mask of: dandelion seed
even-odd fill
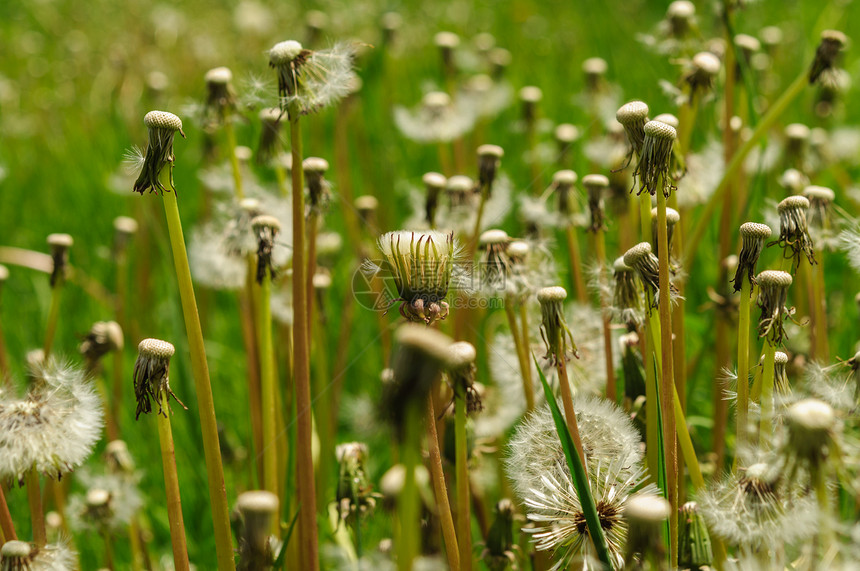
[[[172,113],[161,111],[149,111],[144,118],[144,123],[147,128],[149,140],[146,148],[144,162],[138,177],[134,184],[133,191],[142,194],[147,190],[155,192],[175,191],[172,174],[174,159],[175,161],[173,146],[176,131],[185,139],[180,118]],[[164,186],[160,179],[160,175],[165,166],[169,166],[169,189]]]
[[[167,402],[171,397],[187,410],[186,406],[177,398],[170,388],[168,375],[170,360],[175,351],[174,346],[166,341],[149,338],[141,341],[138,346],[139,354],[135,364],[133,376],[135,394],[137,402],[136,420],[141,413],[147,414],[152,411],[150,397],[157,402],[159,408],[158,413],[166,417],[168,412],[162,409],[162,393],[167,392]]]
[[[773,346],[779,345],[785,337],[785,332],[783,320],[787,310],[786,305],[788,289],[793,280],[789,273],[780,271],[767,270],[760,273],[756,279],[760,289],[758,299],[758,304],[762,311],[759,320],[758,329],[760,337],[767,337]]]
[[[39,363],[33,372],[34,382],[25,398],[20,399],[9,393],[0,394],[0,478],[21,482],[26,472],[34,468],[42,474],[58,479],[84,462],[100,437],[103,424],[103,412],[100,399],[83,371],[51,359]]]
[[[755,284],[755,273],[758,260],[761,253],[764,247],[765,240],[770,237],[772,232],[770,227],[764,224],[752,222],[748,222],[740,225],[740,232],[742,240],[742,245],[738,260],[737,268],[733,279],[734,291],[737,292],[741,290],[742,283],[744,279],[748,279],[751,284]]]
[[[330,105],[349,95],[354,81],[353,62],[355,55],[355,46],[345,43],[338,43],[328,50],[314,51],[304,49],[299,42],[289,40],[277,44],[269,50],[269,66],[277,71],[278,77],[278,88],[281,110],[288,113],[290,106],[295,106],[295,111],[303,115],[311,113]]]
[[[479,74],[467,79],[460,91],[458,98],[463,104],[465,108],[470,109],[472,113],[481,118],[490,119],[497,116],[510,105],[513,96],[511,87],[507,83],[494,81],[489,75]]]

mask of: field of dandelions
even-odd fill
[[[297,3],[13,0],[0,7],[0,525],[0,570],[135,569],[421,569],[860,569],[860,113],[858,106],[860,9],[849,1],[577,2],[343,2]]]

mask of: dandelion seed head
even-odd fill
[[[166,417],[169,411],[164,411],[162,400],[168,401],[171,396],[184,408],[186,408],[170,389],[168,376],[170,360],[176,350],[171,343],[157,339],[149,338],[141,341],[138,346],[138,357],[135,364],[133,375],[133,381],[137,403],[136,420],[141,413],[150,413],[152,409],[150,399],[155,400],[159,408],[158,413]],[[168,396],[162,399],[164,392]]]
[[[143,165],[137,179],[134,184],[133,191],[142,194],[147,190],[153,192],[157,191],[162,193],[168,190],[175,190],[173,183],[172,172],[174,157],[174,140],[176,131],[185,139],[181,119],[173,113],[162,111],[149,111],[144,118],[144,123],[148,130],[148,142],[145,153]],[[160,175],[165,166],[169,166],[169,189],[160,181]]]
[[[662,113],[653,118],[653,120],[663,123],[677,130],[679,125],[679,119],[675,115],[668,113]]]
[[[11,393],[0,394],[0,478],[21,481],[28,470],[35,468],[38,472],[53,478],[59,478],[83,463],[100,437],[103,424],[103,412],[100,399],[83,370],[49,359],[38,364],[33,372],[34,383],[25,398],[17,398]]]
[[[554,137],[557,142],[563,145],[569,145],[579,139],[580,135],[579,129],[574,125],[566,123],[562,123],[557,126],[554,131]]]
[[[645,188],[653,195],[659,191],[668,196],[669,192],[674,189],[670,182],[670,169],[674,142],[677,136],[677,129],[659,121],[648,121],[643,128],[644,137],[639,159],[634,174],[639,176],[641,181],[640,191]]]
[[[117,233],[128,235],[132,235],[136,233],[138,229],[138,224],[136,220],[132,218],[124,216],[120,216],[115,218],[113,222],[114,228]]]
[[[288,64],[295,60],[304,50],[302,44],[297,41],[291,40],[276,43],[268,52],[270,63],[277,66]]]

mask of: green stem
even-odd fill
[[[236,198],[240,200],[244,198],[239,161],[236,155],[236,145],[237,147],[235,132],[229,112],[225,111],[223,114],[223,124],[226,137],[232,173],[234,181],[234,186]]]
[[[455,387],[455,460],[457,503],[457,527],[461,567],[464,571],[469,571],[472,567],[471,512],[471,505],[469,485],[468,460],[468,448],[466,430],[466,395],[463,387]]]
[[[572,276],[577,296],[577,300],[581,303],[588,304],[587,292],[582,272],[582,266],[578,238],[572,224],[568,224],[565,228]]]
[[[436,416],[432,391],[427,398],[427,414],[426,418],[430,472],[437,504],[449,568],[453,571],[460,571],[460,554],[455,525],[451,512],[442,464],[441,455],[436,427]],[[359,521],[356,526],[358,530]]]
[[[162,391],[159,406],[165,414],[156,414],[166,492],[168,517],[174,561],[174,565],[177,570],[189,570],[189,564],[185,531],[181,504],[179,483],[176,465],[174,444],[170,419],[171,412],[169,408],[167,391]]]
[[[759,445],[762,450],[771,444],[773,433],[773,399],[774,377],[775,373],[774,366],[776,347],[771,343],[769,339],[765,339],[765,357],[763,367],[760,402],[761,412],[760,426]]]
[[[277,462],[276,429],[276,419],[275,415],[276,399],[274,364],[274,355],[272,335],[272,319],[270,302],[271,296],[271,276],[266,270],[258,292],[259,297],[257,326],[259,343],[263,442],[263,488],[283,498],[283,494],[279,493]]]
[[[738,360],[737,383],[737,414],[735,468],[737,465],[738,451],[740,451],[747,440],[747,432],[749,397],[749,377],[750,326],[751,284],[750,280],[744,277],[741,285],[738,326]]]
[[[580,459],[583,473],[587,478],[587,469],[584,451],[578,427],[575,411],[572,400],[572,396],[566,366],[566,358],[564,354],[557,357],[557,369],[559,380],[560,389],[567,427]]]
[[[671,507],[669,520],[670,532],[670,563],[672,568],[677,567],[678,549],[677,541],[678,509],[678,474],[675,417],[673,406],[673,395],[676,391],[673,378],[672,329],[669,271],[668,227],[666,218],[667,200],[662,188],[663,183],[662,178],[656,192],[658,217],[657,230],[659,273],[659,312],[661,331],[661,352],[662,370],[660,391],[665,460],[666,466],[668,499]]]
[[[783,93],[777,101],[772,105],[761,119],[750,137],[733,156],[726,169],[722,178],[706,204],[700,218],[701,223],[696,225],[692,235],[686,246],[684,257],[684,267],[691,268],[691,263],[697,252],[699,244],[708,226],[706,222],[710,220],[725,191],[729,186],[742,166],[747,156],[769,129],[784,112],[795,98],[799,95],[808,84],[808,73],[805,69]]]
[[[191,367],[197,397],[207,474],[209,493],[215,537],[216,553],[219,571],[231,570],[235,568],[226,494],[215,409],[204,343],[183,234],[176,193],[167,191],[162,194],[168,229],[191,359]]]
[[[511,306],[511,299],[505,301],[505,312],[514,343],[521,374],[524,395],[526,403],[526,410],[531,412],[534,408],[534,391],[531,379],[531,369],[527,361],[528,350],[519,333],[516,321],[514,310]]]
[[[282,198],[287,198],[289,194],[289,190],[286,183],[286,172],[278,156],[273,160],[274,166],[274,170],[280,194]]]
[[[61,276],[51,290],[51,300],[43,348],[44,356],[45,362],[50,355],[56,332],[60,308],[61,296],[64,284],[64,280]]]
[[[613,402],[617,402],[617,391],[613,358],[613,347],[610,318],[608,310],[609,304],[608,296],[604,292],[605,288],[601,287],[601,294],[600,299],[602,314],[605,364],[606,374],[606,388],[605,393],[607,399]],[[604,269],[606,267],[606,250],[604,233],[602,229],[598,229],[595,234],[595,248],[599,272],[599,277],[602,286],[606,279]]]
[[[412,571],[412,563],[418,552],[418,533],[420,526],[419,504],[420,499],[416,483],[415,471],[419,463],[420,447],[420,422],[421,416],[415,404],[410,403],[405,419],[404,432],[400,450],[402,463],[405,471],[404,478],[404,483],[398,503],[399,529],[397,540],[397,562],[399,571]],[[427,421],[434,422],[435,418]]]
[[[296,479],[300,510],[298,525],[299,537],[299,550],[303,560],[302,568],[312,571],[319,568],[315,498],[315,488],[312,446],[313,436],[309,357],[309,335],[307,318],[308,306],[306,280],[304,194],[304,186],[302,164],[302,144],[300,124],[300,111],[294,102],[289,109],[292,162],[292,184],[293,252],[292,265],[294,325],[294,375],[296,410],[297,451],[296,455],[297,473]]]
[[[36,546],[43,546],[47,544],[47,539],[43,507],[40,481],[39,474],[34,466],[27,472],[25,485],[27,489],[28,500],[30,511],[33,542]]]

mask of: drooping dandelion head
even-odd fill
[[[38,364],[32,374],[34,380],[25,398],[18,398],[9,391],[0,392],[0,479],[20,482],[31,468],[52,478],[59,478],[83,463],[100,437],[103,424],[103,412],[100,399],[84,371],[50,359]]]
[[[65,279],[68,268],[68,253],[74,242],[73,238],[69,234],[59,233],[49,234],[46,240],[51,252],[52,266],[52,271],[50,279],[50,284],[52,288]]]
[[[479,172],[478,182],[482,192],[486,192],[488,197],[491,194],[493,186],[501,160],[504,155],[504,150],[499,145],[485,144],[478,147],[477,152]]]
[[[738,259],[737,267],[733,281],[735,292],[740,291],[742,286],[743,280],[749,280],[750,285],[755,283],[755,275],[757,263],[766,241],[771,235],[771,229],[768,225],[752,222],[746,222],[740,226],[740,232],[742,240],[741,250]]]
[[[843,32],[835,30],[824,30],[821,34],[821,39],[809,72],[809,80],[810,84],[814,83],[820,80],[822,73],[835,67],[838,61],[840,53],[848,43],[848,38]]]
[[[786,396],[791,394],[791,388],[787,372],[787,367],[789,359],[788,355],[784,352],[780,351],[776,351],[774,355],[774,387],[778,395]]]
[[[618,257],[613,264],[612,310],[615,320],[627,325],[637,325],[643,321],[642,309],[641,290],[636,281],[636,271],[626,264],[623,257]]]
[[[672,242],[674,235],[674,230],[677,223],[680,222],[680,215],[678,211],[672,208],[666,207],[667,238],[669,253],[671,259],[672,249]],[[655,206],[651,211],[652,251],[658,251],[658,229],[659,223],[658,214],[658,210]],[[673,264],[670,258],[670,269]]]
[[[645,138],[644,128],[646,123],[649,110],[648,105],[641,101],[632,101],[621,106],[616,113],[616,119],[623,127],[632,150],[638,156],[642,155],[641,154]]]
[[[164,406],[172,396],[183,408],[187,408],[175,395],[170,388],[168,375],[170,360],[176,350],[170,342],[149,338],[141,341],[138,346],[139,353],[134,367],[133,378],[135,394],[137,402],[136,419],[143,413],[148,415],[152,410],[150,399],[155,400],[158,405],[158,413],[166,417],[170,410],[164,410]]]
[[[259,215],[251,219],[251,224],[257,239],[257,266],[256,277],[257,283],[262,284],[267,274],[274,280],[276,273],[273,261],[273,253],[277,236],[280,231],[281,227],[279,220],[273,216],[265,215]]]
[[[668,196],[669,192],[674,189],[671,183],[670,170],[674,144],[677,134],[676,129],[665,123],[658,121],[649,121],[643,126],[644,138],[639,160],[634,175],[640,176],[640,194],[644,189],[654,195],[659,191]]]
[[[788,289],[793,280],[790,274],[782,271],[767,270],[760,273],[755,280],[759,286],[758,304],[761,309],[761,315],[759,319],[758,329],[760,337],[766,337],[772,345],[780,345],[785,337],[785,333],[783,321],[787,310],[786,306]]]
[[[582,184],[586,191],[590,216],[590,220],[589,231],[594,232],[602,231],[606,228],[605,217],[604,198],[609,188],[609,180],[606,176],[598,174],[588,174],[583,177]]]
[[[541,309],[541,335],[546,347],[546,353],[544,357],[553,363],[557,363],[567,359],[567,353],[571,352],[576,356],[576,345],[573,339],[572,334],[567,325],[564,313],[564,301],[567,296],[566,290],[559,286],[544,287],[536,293]]]
[[[148,140],[143,163],[140,173],[133,186],[133,191],[142,194],[146,191],[155,192],[175,191],[172,174],[174,159],[174,139],[177,131],[185,139],[181,119],[175,114],[163,111],[149,111],[144,118],[144,123],[148,131]],[[161,173],[165,166],[169,166],[169,188],[165,187],[160,178]]]
[[[651,294],[656,293],[659,289],[659,263],[657,258],[652,252],[651,244],[647,242],[641,242],[628,250],[623,257],[623,261],[625,265],[634,269],[639,277],[646,290]]]
[[[95,322],[90,330],[83,338],[79,348],[80,353],[83,355],[90,369],[94,368],[99,360],[108,353],[114,351],[122,350],[124,344],[122,328],[116,321]]]
[[[419,232],[401,231],[393,231],[385,234],[379,238],[378,245],[385,259],[385,268],[394,282],[402,304],[400,308],[401,315],[410,321],[421,321],[429,324],[438,319],[444,319],[448,313],[448,305],[445,301],[455,268],[458,246],[453,234],[436,231]]]

